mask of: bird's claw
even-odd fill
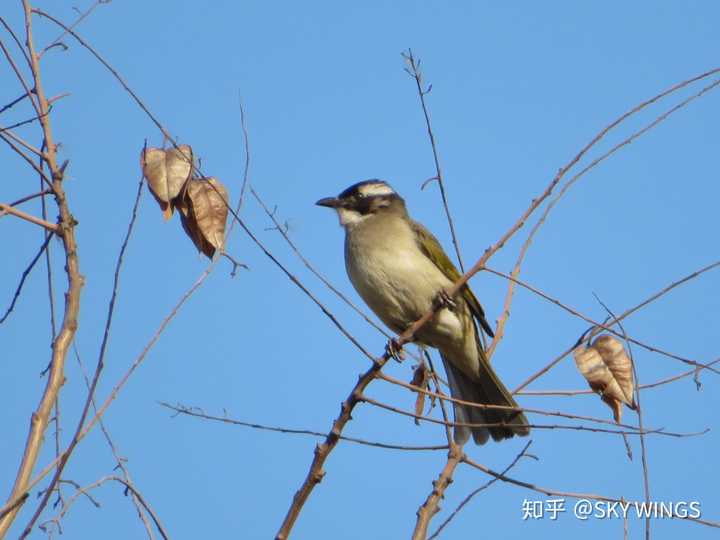
[[[445,308],[452,310],[450,311],[456,310],[457,306],[456,302],[452,299],[445,289],[442,289],[434,299],[434,306],[436,311]]]
[[[398,362],[402,362],[405,358],[405,354],[401,346],[395,338],[390,338],[385,348],[386,355],[394,359]]]

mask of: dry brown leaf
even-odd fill
[[[182,226],[197,248],[211,259],[218,249],[223,249],[225,237],[224,238],[228,209],[227,205],[228,193],[224,185],[214,177],[201,179],[191,179],[187,184],[185,195],[181,202],[177,204],[180,213]]]
[[[611,407],[616,422],[620,423],[622,416],[622,403],[626,404],[630,409],[636,409],[633,392],[634,388],[634,381],[631,361],[620,341],[609,335],[602,335],[595,339],[590,347],[581,346],[575,349],[574,354],[575,362],[578,369],[588,382],[591,388],[601,395],[601,399]]]
[[[141,153],[141,166],[151,192],[161,207],[165,221],[172,216],[173,208],[177,206],[177,202],[181,197],[183,189],[191,174],[193,166],[193,159],[192,148],[188,145],[179,145],[178,148],[163,149],[159,148],[148,148]]]
[[[425,364],[421,363],[415,368],[410,384],[424,389],[428,387],[428,371]],[[417,396],[415,406],[415,424],[419,426],[419,417],[423,414],[425,398],[427,396],[421,392],[417,391]]]

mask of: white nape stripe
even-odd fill
[[[388,185],[384,183],[371,183],[359,187],[359,191],[362,195],[366,196],[383,195],[387,195],[395,193],[393,189]]]

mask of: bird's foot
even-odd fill
[[[445,289],[441,289],[441,290],[435,298],[433,302],[433,306],[437,312],[440,309],[446,308],[453,311],[457,308],[457,304],[450,296]]]
[[[385,348],[385,352],[387,356],[393,358],[398,362],[402,362],[405,358],[405,354],[401,346],[395,338],[390,338]]]

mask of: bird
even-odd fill
[[[377,178],[356,183],[335,196],[317,200],[316,205],[334,209],[345,232],[344,258],[348,277],[361,298],[391,331],[401,334],[432,308],[436,308],[434,315],[412,338],[420,344],[437,349],[442,359],[452,398],[481,404],[511,407],[516,409],[483,409],[453,402],[455,417],[453,437],[457,444],[464,445],[472,435],[476,444],[483,445],[491,438],[496,441],[529,434],[530,430],[527,419],[488,361],[481,339],[480,331],[492,337],[493,333],[479,302],[466,283],[452,299],[446,293],[461,276],[434,235],[409,216],[404,199],[386,182]],[[473,427],[462,424],[496,424],[485,426]]]

